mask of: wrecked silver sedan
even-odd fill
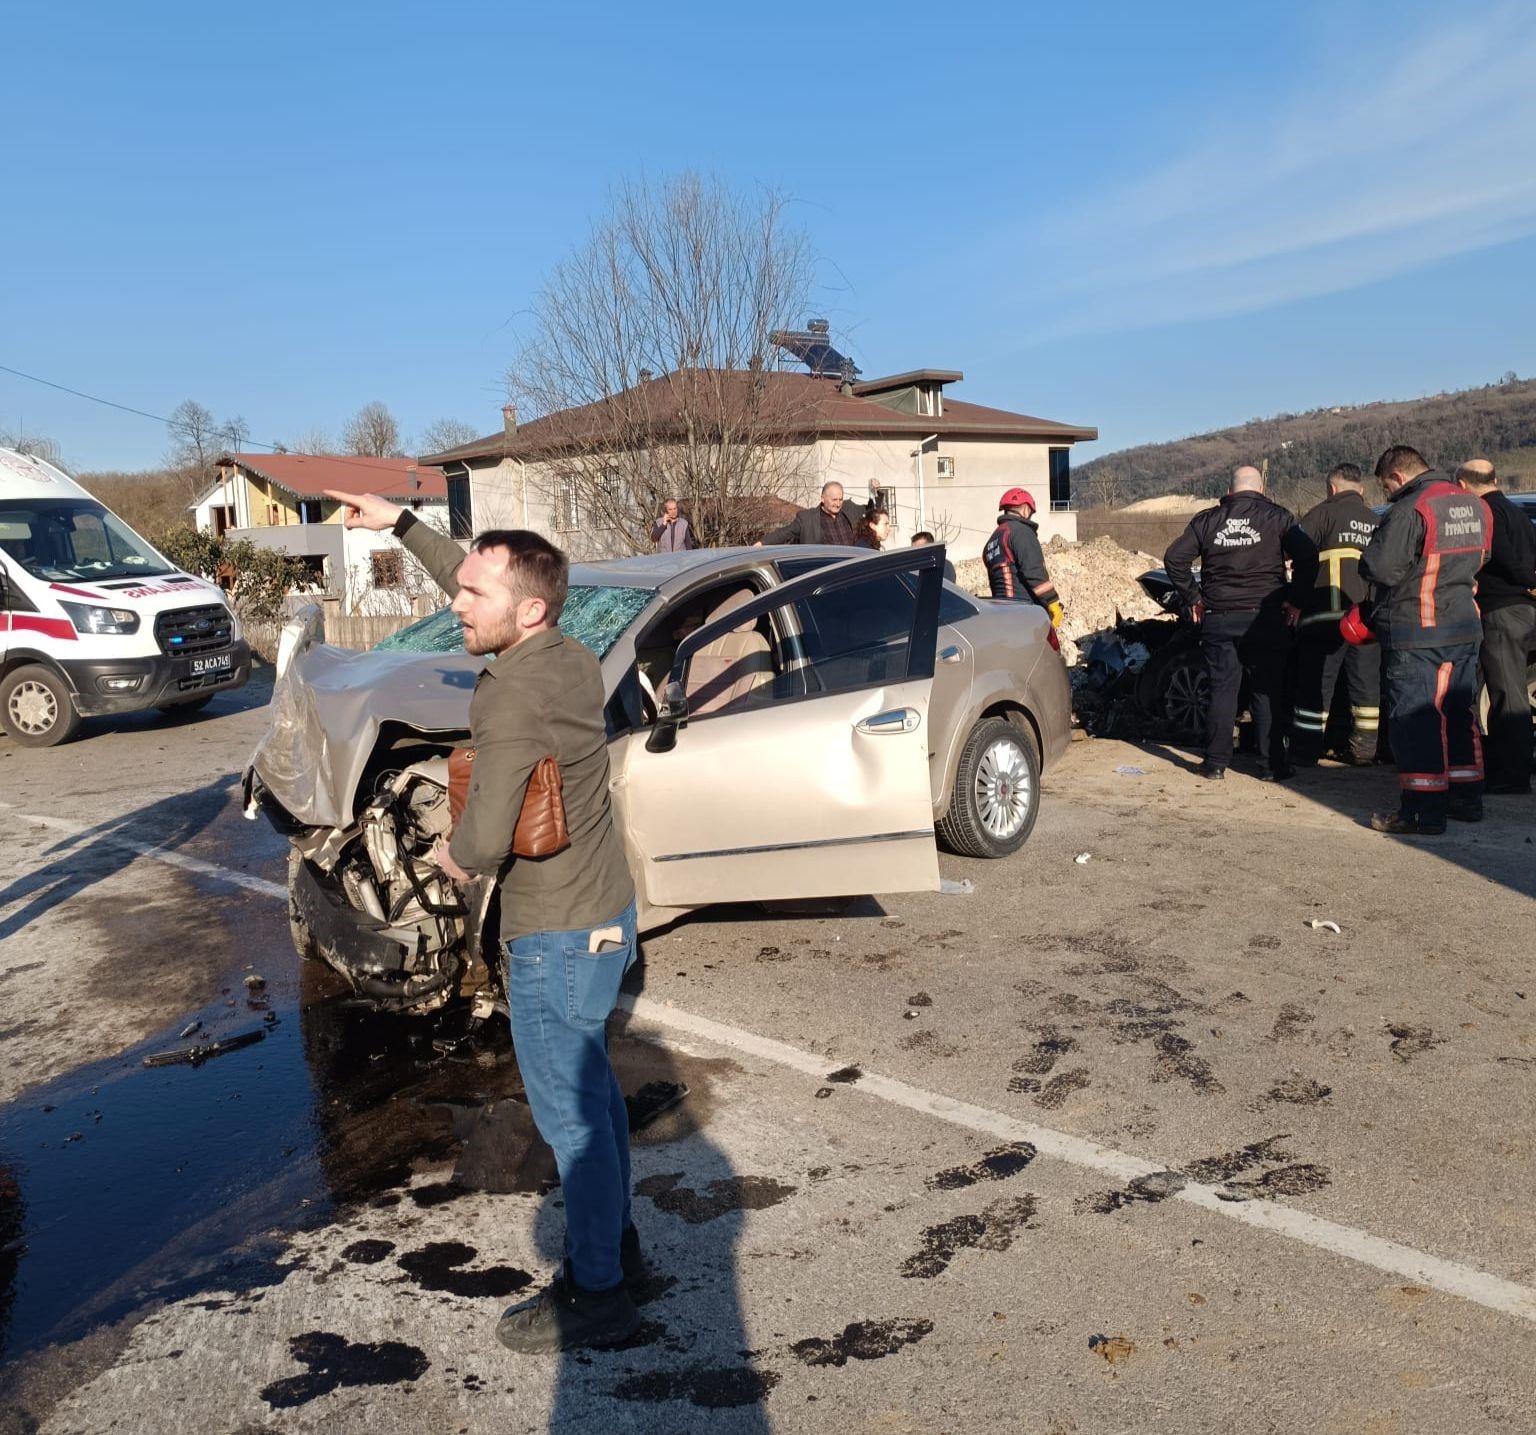
[[[561,628],[599,656],[604,677],[614,815],[635,876],[642,932],[705,904],[822,898],[938,887],[934,836],[966,856],[1001,857],[1021,847],[1037,819],[1040,774],[1070,743],[1069,683],[1046,614],[1035,606],[973,598],[944,582],[941,546],[850,557],[848,549],[795,548],[690,551],[573,566]],[[394,1010],[425,1011],[464,997],[487,1011],[502,1003],[494,882],[458,887],[427,859],[435,839],[448,830],[447,752],[468,739],[468,702],[483,659],[464,654],[458,622],[446,608],[361,654],[324,645],[315,611],[283,632],[270,725],[246,773],[247,816],[264,812],[290,839],[290,909],[296,949],[338,970],[360,999]]]

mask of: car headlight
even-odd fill
[[[231,629],[231,642],[237,642],[243,639],[244,635],[243,625],[237,613],[230,606],[229,610]]]
[[[92,635],[131,634],[138,630],[140,623],[139,615],[131,610],[103,607],[92,605],[63,602],[60,605],[78,632]]]

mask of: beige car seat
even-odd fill
[[[686,687],[689,714],[694,716],[718,712],[747,700],[754,691],[771,684],[775,676],[770,642],[754,625],[750,623],[715,638],[695,654],[690,664]],[[712,611],[706,621],[712,623],[750,602],[757,595],[747,588],[731,594]]]

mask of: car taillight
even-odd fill
[[[1047,640],[1051,648],[1059,653],[1061,650],[1060,642],[1057,631],[1054,625],[1049,625],[1047,633]]]

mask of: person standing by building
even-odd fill
[[[1530,653],[1536,648],[1536,528],[1529,517],[1499,489],[1493,464],[1485,460],[1472,460],[1457,469],[1457,484],[1483,501],[1492,519],[1491,552],[1477,579],[1477,600],[1482,622],[1481,665],[1489,695],[1485,793],[1500,795],[1530,793],[1533,733],[1528,681]]]
[[[859,522],[855,547],[879,551],[883,549],[890,536],[890,523],[888,513],[882,509],[870,509]]]
[[[1248,673],[1263,781],[1282,781],[1293,773],[1287,753],[1286,670],[1293,630],[1317,572],[1317,548],[1289,511],[1266,496],[1260,470],[1244,465],[1234,471],[1229,491],[1219,504],[1196,514],[1182,535],[1165,552],[1165,568],[1191,619],[1201,626],[1201,644],[1209,679],[1209,704],[1204,758],[1198,775],[1210,779],[1223,779],[1233,753],[1233,736],[1243,676]],[[1192,572],[1195,561],[1202,563],[1198,586]]]
[[[1391,835],[1435,835],[1444,832],[1447,818],[1477,822],[1483,816],[1483,760],[1476,713],[1478,649],[1483,635],[1475,594],[1476,578],[1486,558],[1492,524],[1486,505],[1429,467],[1416,448],[1396,444],[1382,452],[1374,468],[1389,499],[1389,508],[1360,561],[1360,573],[1375,589],[1371,621],[1382,648],[1400,790],[1398,811],[1372,814],[1371,827]]]
[[[689,520],[681,514],[678,500],[674,498],[665,501],[661,515],[653,526],[651,537],[658,552],[679,552],[695,548],[696,544]]]
[[[1031,494],[1021,488],[1011,488],[1002,495],[996,528],[984,546],[982,556],[993,597],[1034,602],[1048,611],[1053,627],[1059,628],[1064,616],[1063,605],[1049,575],[1033,516],[1036,506]]]
[[[1346,644],[1338,626],[1346,613],[1365,598],[1365,585],[1358,572],[1359,559],[1377,527],[1378,519],[1364,499],[1364,479],[1358,466],[1345,463],[1332,470],[1327,479],[1328,497],[1300,518],[1300,526],[1318,549],[1318,573],[1312,589],[1305,595],[1297,631],[1297,681],[1290,760],[1297,765],[1314,766],[1324,753],[1326,730],[1339,676],[1344,676],[1350,703],[1350,758],[1357,765],[1369,765],[1375,760],[1380,716],[1380,647],[1375,644]]]
[[[859,521],[863,514],[852,505],[846,504],[843,484],[830,480],[823,486],[818,507],[801,509],[789,523],[770,532],[754,546],[789,544],[819,544],[854,547],[857,543]],[[866,511],[874,505],[866,505]]]
[[[636,951],[636,893],[611,816],[602,677],[596,657],[556,627],[569,585],[566,556],[540,535],[520,529],[482,532],[468,551],[379,496],[330,493],[345,509],[345,526],[392,531],[452,598],[468,652],[494,659],[478,674],[469,714],[475,755],[466,807],[451,837],[434,848],[434,860],[456,881],[473,874],[499,876],[502,938],[515,1053],[534,1123],[555,1154],[565,1206],[565,1262],[546,1290],[504,1313],[495,1333],[514,1352],[533,1353],[622,1342],[640,1325],[638,1313],[624,1283],[624,1251],[637,1266],[640,1251],[630,1218],[630,1164],[626,1107],[607,1055],[606,1025]],[[513,836],[534,768],[549,755],[558,760],[569,846],[537,860],[511,856]]]

